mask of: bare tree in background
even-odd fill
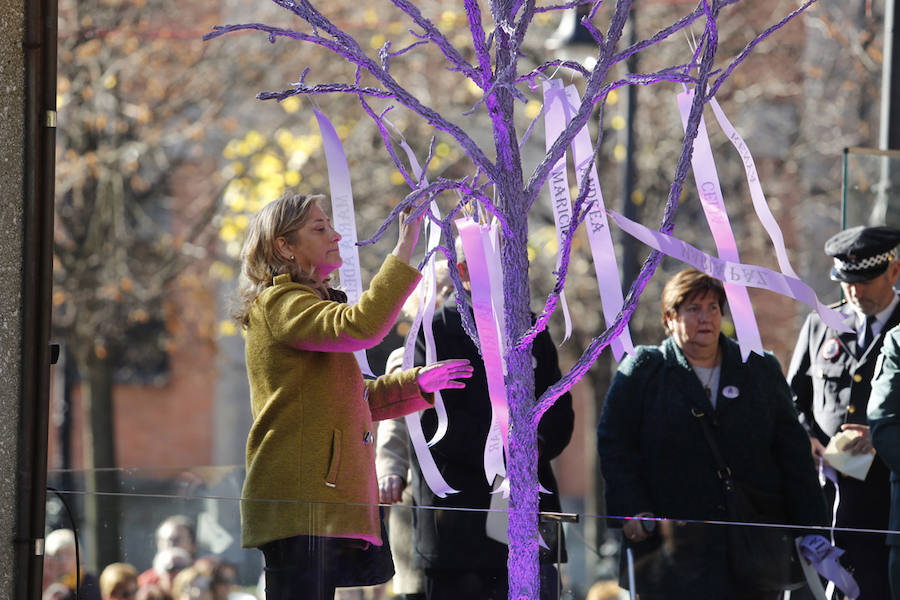
[[[188,22],[208,23],[210,17],[197,9],[191,16],[185,4],[159,0],[128,2],[117,0],[64,0],[60,2],[58,167],[54,263],[54,335],[64,343],[69,360],[77,366],[84,412],[86,546],[92,550],[92,566],[102,566],[120,559],[117,497],[118,487],[112,386],[118,382],[160,385],[167,379],[172,303],[168,298],[187,265],[205,257],[220,188],[213,165],[203,159],[206,146],[217,144],[218,129],[212,125],[225,103],[211,76],[229,72],[227,63],[206,58],[207,47],[198,39],[174,40],[172,14],[177,13]],[[194,188],[199,196],[192,203],[175,204],[174,178],[188,170],[202,183]]]

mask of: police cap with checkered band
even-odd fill
[[[885,271],[892,260],[896,260],[896,247],[900,241],[900,230],[884,226],[857,226],[840,232],[827,240],[824,247],[825,254],[834,258],[834,265],[830,274],[832,280],[849,283],[866,281],[876,277]]]

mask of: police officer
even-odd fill
[[[900,322],[900,299],[894,289],[900,270],[896,248],[900,240],[900,230],[883,226],[869,227],[859,226],[837,233],[826,242],[824,252],[835,260],[830,279],[840,283],[845,300],[836,307],[845,317],[844,322],[852,331],[840,332],[826,326],[815,312],[810,314],[802,327],[788,372],[788,378],[801,422],[808,432],[814,457],[819,462],[831,437],[843,430],[856,430],[860,435],[846,448],[854,453],[874,452],[866,418],[866,411],[874,369],[885,333]],[[890,489],[888,468],[877,456],[864,481],[839,475],[835,526],[841,528],[887,529],[889,522]],[[888,581],[888,549],[883,535],[836,531],[835,544],[847,551],[840,560],[853,574],[861,590],[860,600],[878,600],[890,597]],[[829,483],[827,493],[834,497],[834,489]]]

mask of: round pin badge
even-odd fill
[[[839,354],[840,350],[840,346],[837,338],[829,338],[823,345],[821,351],[821,356],[826,360],[831,360]]]
[[[727,385],[729,386],[724,387],[722,391],[722,395],[727,398],[732,399],[737,398],[739,394],[739,390],[736,386],[732,385]]]

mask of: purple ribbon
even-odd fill
[[[624,303],[621,283],[614,247],[610,233],[597,171],[594,152],[589,132],[586,126],[577,132],[572,144],[573,157],[577,182],[580,190],[585,179],[589,180],[586,200],[592,203],[585,223],[601,299],[604,318],[607,327],[613,324]],[[620,361],[624,353],[635,354],[627,322],[618,336],[611,340],[610,344],[615,360]],[[582,101],[575,85],[568,85],[565,90],[568,103],[572,107],[578,107]]]
[[[654,249],[688,264],[717,279],[736,286],[766,289],[798,300],[813,308],[827,325],[839,331],[848,332],[852,330],[842,321],[846,317],[821,303],[812,288],[799,279],[760,266],[740,264],[710,256],[682,240],[648,228],[610,210],[606,211],[622,230]]]
[[[833,545],[821,535],[808,535],[803,537],[799,545],[800,554],[811,563],[818,573],[830,581],[844,593],[847,598],[854,600],[859,597],[860,593],[859,587],[852,575],[839,563],[839,558],[845,551]]]
[[[491,246],[489,227],[481,225],[471,218],[463,218],[455,221],[463,247],[471,284],[472,306],[486,373],[489,396],[492,407],[492,420],[484,452],[484,465],[487,481],[493,483],[497,474],[505,477],[504,450],[508,443],[509,415],[504,376],[501,339],[498,332],[491,281],[487,250]]]
[[[714,160],[708,137],[705,121],[701,118],[698,131],[693,145],[692,166],[699,197],[720,257],[734,263],[740,263],[737,247],[727,214]],[[724,287],[732,315],[743,361],[745,362],[751,351],[761,355],[764,351],[747,289],[725,281]],[[686,128],[693,97],[693,91],[688,91],[678,95],[677,99],[683,127]]]
[[[566,165],[566,157],[564,154],[552,168],[547,185],[554,217],[557,239],[557,269],[559,266],[559,252],[571,224],[572,214],[571,200]],[[560,80],[553,79],[543,82],[545,138],[545,147],[548,152],[564,130],[571,117],[563,85]],[[562,344],[570,338],[572,331],[572,323],[564,291],[560,291],[559,302],[564,316],[565,332]]]
[[[421,413],[413,413],[405,416],[405,421],[414,452],[426,483],[435,495],[442,498],[459,491],[450,486],[442,476],[431,454],[429,447],[444,437],[448,427],[447,412],[439,391],[436,391],[434,408],[437,414],[437,426],[435,434],[430,441],[426,440],[421,425]],[[425,269],[424,275],[415,292],[419,295],[419,303],[412,325],[405,341],[402,366],[405,371],[413,366],[414,349],[420,327],[424,333],[426,352],[426,365],[437,361],[432,326],[436,296],[435,255],[431,254]],[[413,174],[417,180],[427,181],[422,177],[422,169],[413,152],[401,134],[399,144],[406,154]],[[440,229],[427,218],[424,222],[428,250],[435,248],[440,242]],[[440,212],[433,201],[430,206],[431,213],[440,221]],[[385,119],[387,125],[393,126]]]
[[[781,271],[786,274],[799,279],[792,266],[787,255],[783,234],[768,206],[758,175],[754,160],[745,142],[724,114],[715,98],[711,98],[710,104],[718,123],[741,157],[750,190],[752,203],[759,219],[771,239]]]
[[[362,281],[357,243],[358,239],[349,168],[340,140],[332,124],[324,114],[314,109],[314,113],[320,129],[326,160],[330,188],[334,228],[343,236],[339,243],[342,265],[339,269],[340,285],[347,296],[348,304],[353,305],[358,301],[362,293]],[[368,364],[365,350],[353,352],[361,370],[365,374],[374,376]]]

